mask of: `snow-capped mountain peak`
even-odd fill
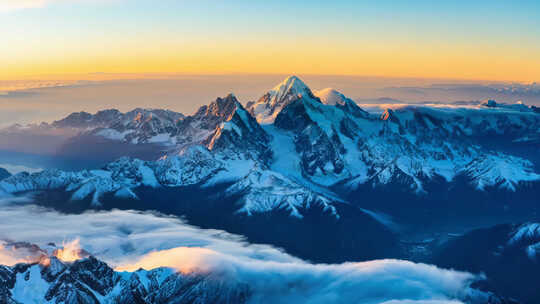
[[[315,93],[313,94],[318,97],[324,104],[331,105],[338,105],[336,104],[344,105],[349,99],[343,95],[343,94],[332,88],[326,88],[321,90],[313,92]]]
[[[289,93],[298,94],[308,94],[312,91],[307,86],[301,79],[296,76],[289,76],[283,81],[272,89],[273,90],[268,91],[272,98],[271,104],[274,105],[282,99]]]
[[[314,95],[310,89],[302,80],[296,76],[290,76],[265,94],[256,102],[248,105],[248,109],[252,116],[256,118],[259,123],[264,124],[269,124],[273,123],[277,116],[284,107],[296,100],[302,98],[314,99]]]
[[[237,108],[241,106],[234,94],[230,93],[224,98],[219,97],[213,102],[208,105],[203,106],[199,109],[195,115],[202,115],[207,116],[222,117],[227,119],[235,112]]]
[[[218,123],[209,137],[201,142],[210,150],[215,151],[221,151],[227,154],[229,158],[239,158],[258,159],[263,161],[267,160],[270,156],[267,145],[269,137],[266,133],[256,121],[238,101],[234,95],[230,94],[225,98],[219,98],[213,103],[206,107],[205,114],[214,118],[208,118]]]

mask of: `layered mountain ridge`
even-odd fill
[[[491,101],[478,108],[456,108],[404,107],[386,110],[382,115],[367,113],[354,102],[332,88],[313,93],[297,76],[290,76],[255,102],[250,102],[245,109],[232,94],[204,106],[190,116],[163,110],[136,110],[123,114],[114,110],[101,111],[96,114],[75,113],[46,127],[59,128],[79,128],[94,135],[131,143],[156,142],[166,143],[165,157],[155,161],[119,160],[99,170],[76,172],[48,171],[32,175],[19,175],[3,180],[0,189],[7,193],[54,188],[59,185],[75,191],[74,200],[92,194],[97,205],[101,194],[113,192],[127,194],[129,189],[140,186],[166,187],[208,183],[232,182],[237,183],[228,189],[243,189],[246,193],[263,191],[273,199],[266,197],[255,205],[252,196],[248,205],[256,206],[280,205],[289,199],[280,195],[292,191],[281,191],[289,186],[307,193],[318,202],[341,200],[331,189],[335,184],[351,192],[361,186],[388,187],[397,184],[411,192],[422,193],[428,191],[424,185],[441,179],[450,184],[456,179],[466,179],[471,187],[480,191],[492,187],[515,191],[539,180],[537,156],[520,153],[514,149],[540,146],[540,116],[531,108],[524,105],[506,106]],[[125,178],[117,172],[120,167],[124,171],[130,168],[131,176]],[[244,206],[239,209],[251,213]]]

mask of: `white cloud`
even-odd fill
[[[24,172],[33,173],[42,171],[44,169],[38,168],[34,168],[26,166],[20,165],[15,165],[4,163],[0,163],[0,168],[4,168],[5,169],[12,174],[16,174],[22,172]]]
[[[67,215],[43,208],[31,205],[7,205],[8,198],[4,198],[0,210],[0,239],[31,242],[45,248],[50,241],[59,244],[79,238],[82,247],[97,257],[110,263],[114,266],[132,261],[152,251],[169,249],[182,246],[207,248],[214,251],[239,256],[276,261],[301,261],[270,246],[260,245],[250,245],[240,236],[231,234],[220,230],[202,229],[189,225],[178,219],[157,214],[115,210],[108,212],[89,212]],[[19,204],[29,201],[24,200],[15,202]]]
[[[217,252],[208,249],[180,247],[151,253],[143,257],[139,261],[120,269],[135,270],[140,268],[151,269],[161,266],[171,267],[186,273],[197,271],[217,273],[226,282],[248,283],[251,291],[251,303],[306,303],[310,304],[329,303],[440,303],[461,303],[460,299],[465,299],[475,292],[469,288],[470,283],[478,278],[468,273],[440,269],[434,266],[399,260],[379,260],[356,263],[348,263],[328,265],[299,262],[276,262],[230,255]]]
[[[40,8],[44,7],[50,4],[56,3],[79,2],[85,2],[90,3],[99,2],[104,3],[112,1],[110,0],[0,0],[0,12],[9,12],[23,9]]]
[[[53,0],[0,0],[0,12],[12,11],[21,9],[34,8],[42,7],[46,5],[46,4],[55,1]]]
[[[434,266],[397,260],[381,260],[357,263],[329,264],[310,264],[270,246],[247,244],[242,237],[221,231],[196,228],[174,218],[152,213],[144,213],[132,211],[88,212],[81,214],[64,214],[31,205],[4,205],[0,210],[0,239],[6,239],[34,243],[45,249],[50,241],[58,244],[77,239],[83,248],[117,268],[131,270],[141,267],[149,269],[162,266],[171,267],[183,272],[200,271],[215,273],[226,282],[236,282],[250,285],[252,303],[350,303],[425,304],[459,303],[478,292],[468,286],[480,277],[467,273],[441,269]],[[28,258],[27,248],[24,255],[4,251],[0,246],[0,259],[13,263],[19,258],[23,261]],[[13,250],[8,245],[4,249]]]

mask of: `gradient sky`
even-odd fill
[[[337,0],[333,1],[303,0],[242,1],[220,0],[0,0],[0,25],[2,36],[0,51],[0,79],[22,79],[47,75],[73,75],[89,73],[175,73],[198,74],[255,73],[350,75],[367,75],[391,77],[414,77],[494,80],[531,82],[540,80],[540,1],[384,1]]]

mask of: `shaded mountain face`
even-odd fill
[[[10,172],[3,168],[0,168],[0,180],[4,179],[11,176],[12,174]]]
[[[74,113],[65,118],[49,124],[45,123],[25,126],[16,125],[0,130],[0,155],[6,161],[31,167],[50,168],[60,168],[68,170],[80,170],[84,168],[98,168],[111,161],[123,156],[127,156],[145,159],[156,159],[163,155],[164,148],[162,142],[166,141],[168,132],[172,132],[179,120],[183,119],[183,115],[172,111],[162,110],[137,109],[123,114],[117,110],[105,110],[92,114],[84,112]]]
[[[523,303],[538,303],[540,299],[537,287],[538,278],[537,277],[540,270],[540,223],[527,223],[518,225],[499,225],[489,228],[474,230],[450,241],[443,245],[435,254],[433,262],[444,267],[450,267],[454,269],[465,269],[469,271],[485,273],[488,279],[480,287],[496,290]]]
[[[109,126],[119,130],[122,128],[129,129],[141,129],[145,131],[152,132],[159,134],[174,126],[178,121],[184,118],[184,115],[172,111],[157,109],[141,109],[139,108],[126,113],[122,113],[115,109],[106,110],[100,111],[93,115],[85,112],[73,113],[63,119],[54,122],[50,125],[57,128],[92,129]]]
[[[174,131],[178,122],[184,118],[183,114],[171,111],[158,109],[136,109],[126,113],[122,113],[115,109],[99,111],[95,114],[91,114],[84,112],[74,113],[61,120],[55,121],[51,124],[42,126],[54,129],[73,129],[81,131],[94,130],[100,135],[107,138],[116,139],[120,139],[134,143],[146,143],[161,142],[164,133],[165,135]]]

